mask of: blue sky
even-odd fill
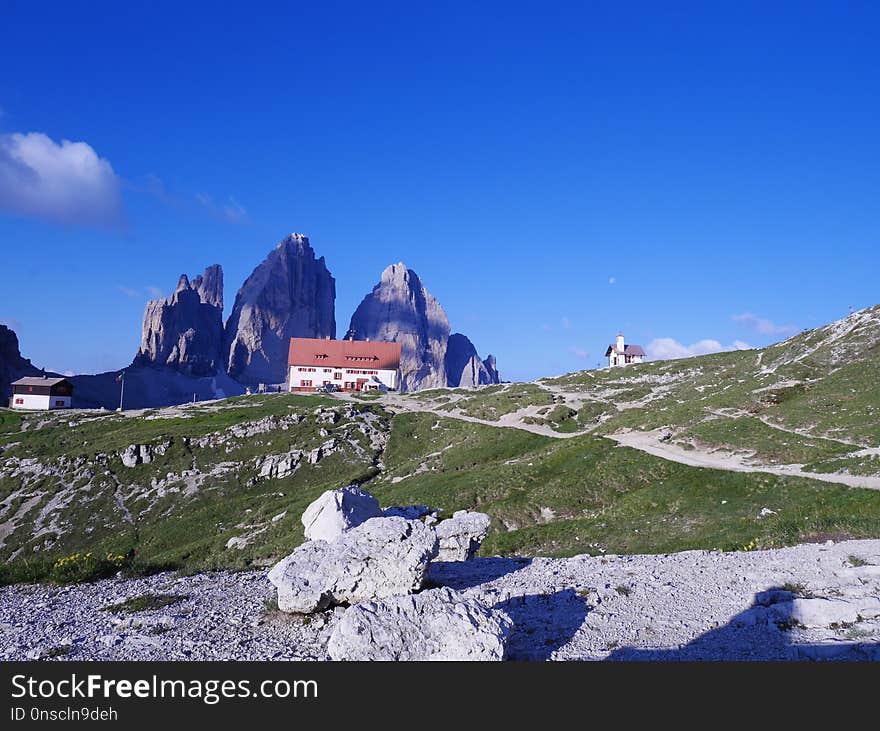
[[[194,275],[213,262],[225,267],[227,313],[239,285],[278,240],[291,231],[307,233],[337,280],[337,330],[344,334],[351,313],[388,264],[401,260],[417,271],[446,309],[454,330],[468,334],[483,355],[494,352],[504,377],[523,380],[593,366],[618,329],[659,356],[766,343],[880,302],[877,280],[880,175],[878,10],[869,3],[482,3],[476,4],[350,3],[248,4],[224,9],[195,3],[54,4],[48,9],[6,0],[0,29],[0,240],[5,272],[0,290],[0,320],[16,327],[24,354],[46,368],[87,373],[124,366],[138,348],[143,305],[155,292],[170,293],[181,271]],[[28,173],[35,189],[17,184]]]

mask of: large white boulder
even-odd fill
[[[512,624],[507,614],[487,607],[476,600],[448,588],[440,588],[416,594],[364,602],[348,609],[334,629],[329,640],[328,651],[332,660],[391,660],[395,661],[450,660],[498,661],[503,659]]]
[[[363,523],[368,519],[381,516],[382,512],[376,499],[368,492],[354,485],[339,489],[325,492],[307,507],[301,518],[305,531],[305,535],[308,540],[321,540],[332,542],[346,531]]]
[[[344,603],[353,604],[365,600],[410,593],[422,587],[427,569],[437,550],[437,538],[433,530],[418,521],[409,521],[399,517],[372,518],[344,533],[332,543],[320,540],[305,543],[273,567],[267,576],[277,589],[279,610],[290,612],[309,613]]]
[[[436,524],[435,528],[439,541],[439,549],[437,560],[446,562],[471,560],[487,535],[490,523],[490,517],[486,514],[478,512],[462,511],[456,511],[452,517]]]

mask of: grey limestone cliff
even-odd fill
[[[6,406],[6,399],[10,394],[10,383],[24,376],[37,375],[40,371],[30,363],[31,361],[22,357],[19,348],[19,343],[16,333],[10,328],[0,323],[0,406]]]
[[[492,384],[500,382],[500,378],[495,366],[495,357],[491,354],[485,361],[481,360],[473,343],[465,336],[459,333],[454,333],[449,337],[445,359],[448,385],[452,387],[469,387]]]
[[[464,335],[456,334],[451,336],[448,318],[438,300],[428,292],[418,275],[401,262],[388,267],[383,271],[380,281],[363,300],[351,318],[349,334],[357,340],[377,340],[401,343],[400,383],[402,391],[408,391],[449,386],[466,386],[496,383],[500,380],[491,355],[486,363],[481,361],[474,346]],[[491,358],[491,368],[487,366]]]
[[[223,274],[220,265],[213,265],[191,281],[185,274],[181,275],[174,293],[168,298],[148,302],[144,314],[141,346],[134,360],[134,365],[147,365],[167,367],[189,375],[200,376],[215,374],[221,350],[223,330],[222,316],[223,304]]]
[[[317,258],[306,236],[294,233],[280,242],[246,280],[237,294],[231,315],[227,321],[222,351],[226,370],[231,377],[245,384],[280,383],[286,379],[287,355],[290,337],[335,337],[335,281],[327,268],[323,257]]]

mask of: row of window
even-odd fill
[[[345,356],[346,360],[359,361],[374,361],[379,360],[378,356],[354,356],[348,355]],[[328,358],[329,356],[325,354],[315,354],[315,359],[319,360],[323,360]]]
[[[356,369],[346,369],[344,373],[349,374],[376,375],[380,372],[378,370]],[[305,372],[312,373],[317,372],[317,368],[305,367],[298,367],[297,372]],[[324,368],[323,373],[331,373],[335,371],[331,368]],[[338,379],[341,377],[339,373],[336,373],[334,378]]]
[[[15,398],[14,404],[19,405],[23,405],[24,403],[24,399],[22,398]],[[60,407],[65,405],[65,402],[62,400],[56,400],[54,405]]]
[[[342,387],[346,390],[356,390],[358,386],[357,382],[345,381]],[[300,387],[308,388],[309,387],[313,387],[313,381],[310,379],[300,379]],[[331,381],[323,381],[323,385],[328,385]]]

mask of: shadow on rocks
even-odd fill
[[[677,661],[736,660],[740,661],[809,660],[827,660],[850,661],[880,660],[880,643],[833,638],[820,643],[793,642],[792,632],[798,629],[798,622],[791,615],[792,600],[798,598],[790,591],[780,586],[756,594],[752,605],[724,625],[709,631],[682,646],[662,649],[623,647],[612,652],[606,659],[612,661]]]
[[[474,558],[468,561],[452,562],[443,562],[435,561],[430,564],[427,578],[429,586],[443,586],[461,591],[487,583],[516,572],[527,567],[531,564],[531,558],[516,558],[488,557],[486,558]]]
[[[533,559],[523,558],[485,557],[462,562],[432,562],[428,575],[428,587],[444,586],[455,590],[464,591],[478,587],[476,597],[493,608],[507,613],[514,625],[508,644],[507,660],[541,661],[551,659],[554,652],[568,643],[581,627],[590,609],[586,600],[571,588],[548,594],[516,594],[507,588],[496,588],[482,586],[504,577],[509,577],[530,566]],[[514,575],[511,583],[517,583]]]
[[[586,600],[572,589],[566,589],[550,594],[534,594],[514,596],[495,604],[493,608],[505,611],[513,622],[514,627],[508,643],[507,659],[517,661],[542,661],[551,659],[554,652],[568,643],[580,629],[591,608]]]

